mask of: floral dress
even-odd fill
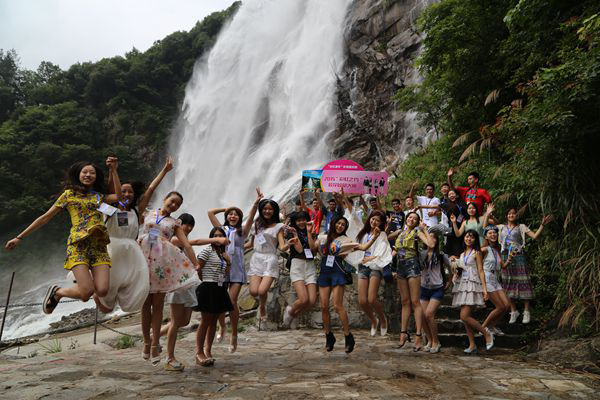
[[[170,240],[174,234],[176,226],[181,226],[180,222],[169,216],[159,216],[159,210],[155,210],[148,213],[145,217],[141,236],[139,240],[144,255],[147,259],[150,277],[150,293],[165,293],[189,287],[200,283],[198,275],[193,264],[184,253],[179,250]]]

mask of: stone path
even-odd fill
[[[258,332],[252,326],[241,334],[238,352],[229,355],[225,342],[214,346],[213,354],[217,359],[215,367],[193,366],[194,334],[188,334],[178,342],[177,356],[187,367],[183,373],[167,372],[142,360],[140,354],[141,346],[118,351],[100,342],[118,335],[105,330],[99,332],[99,344],[93,346],[89,332],[61,338],[63,352],[45,355],[38,344],[34,344],[6,351],[0,354],[0,399],[150,399],[173,400],[208,398],[231,399],[341,399],[350,398],[373,399],[461,399],[468,398],[483,399],[530,398],[551,399],[600,398],[600,377],[563,370],[542,364],[520,361],[517,356],[506,352],[493,352],[477,356],[463,356],[459,349],[443,348],[440,354],[414,353],[410,344],[398,350],[395,338],[368,337],[367,331],[354,332],[358,343],[351,356],[343,353],[343,335],[338,330],[336,349],[331,353],[324,352],[324,335],[318,330]],[[139,325],[118,329],[139,334]]]

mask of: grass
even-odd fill
[[[114,347],[118,349],[125,349],[129,348],[134,347],[139,340],[139,339],[134,337],[125,335],[122,335],[118,337]]]
[[[51,354],[58,353],[62,352],[62,346],[61,342],[57,339],[53,339],[55,340],[50,341],[45,344],[41,343],[39,343],[39,345],[43,351],[47,354]]]

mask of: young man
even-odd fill
[[[436,226],[439,222],[438,215],[440,211],[439,207],[440,203],[440,199],[434,196],[435,187],[433,183],[428,183],[425,187],[426,196],[416,196],[420,207],[422,211],[422,218],[428,227]]]
[[[325,224],[323,229],[324,233],[328,233],[329,228],[331,221],[338,217],[344,216],[344,211],[341,200],[338,193],[333,193],[333,198],[329,200],[327,204],[327,208],[324,213]]]
[[[455,187],[452,181],[452,177],[454,172],[452,168],[450,168],[447,174],[448,178],[448,183],[451,189],[455,189],[467,204],[473,202],[477,207],[479,215],[483,215],[484,211],[484,205],[492,202],[491,195],[484,189],[479,188],[479,174],[476,172],[470,172],[467,178],[468,187]]]
[[[323,208],[321,204],[320,199],[317,195],[318,191],[315,192],[314,197],[311,203],[312,209],[305,205],[304,195],[305,189],[301,189],[299,196],[302,210],[308,212],[312,226],[311,233],[315,235],[319,234],[321,224],[323,217]]]

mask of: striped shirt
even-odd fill
[[[199,261],[203,261],[205,266],[201,269],[202,279],[203,282],[216,282],[223,281],[223,278],[226,267],[226,263],[225,260],[221,259],[214,248],[212,246],[208,246],[201,251],[197,257]]]

